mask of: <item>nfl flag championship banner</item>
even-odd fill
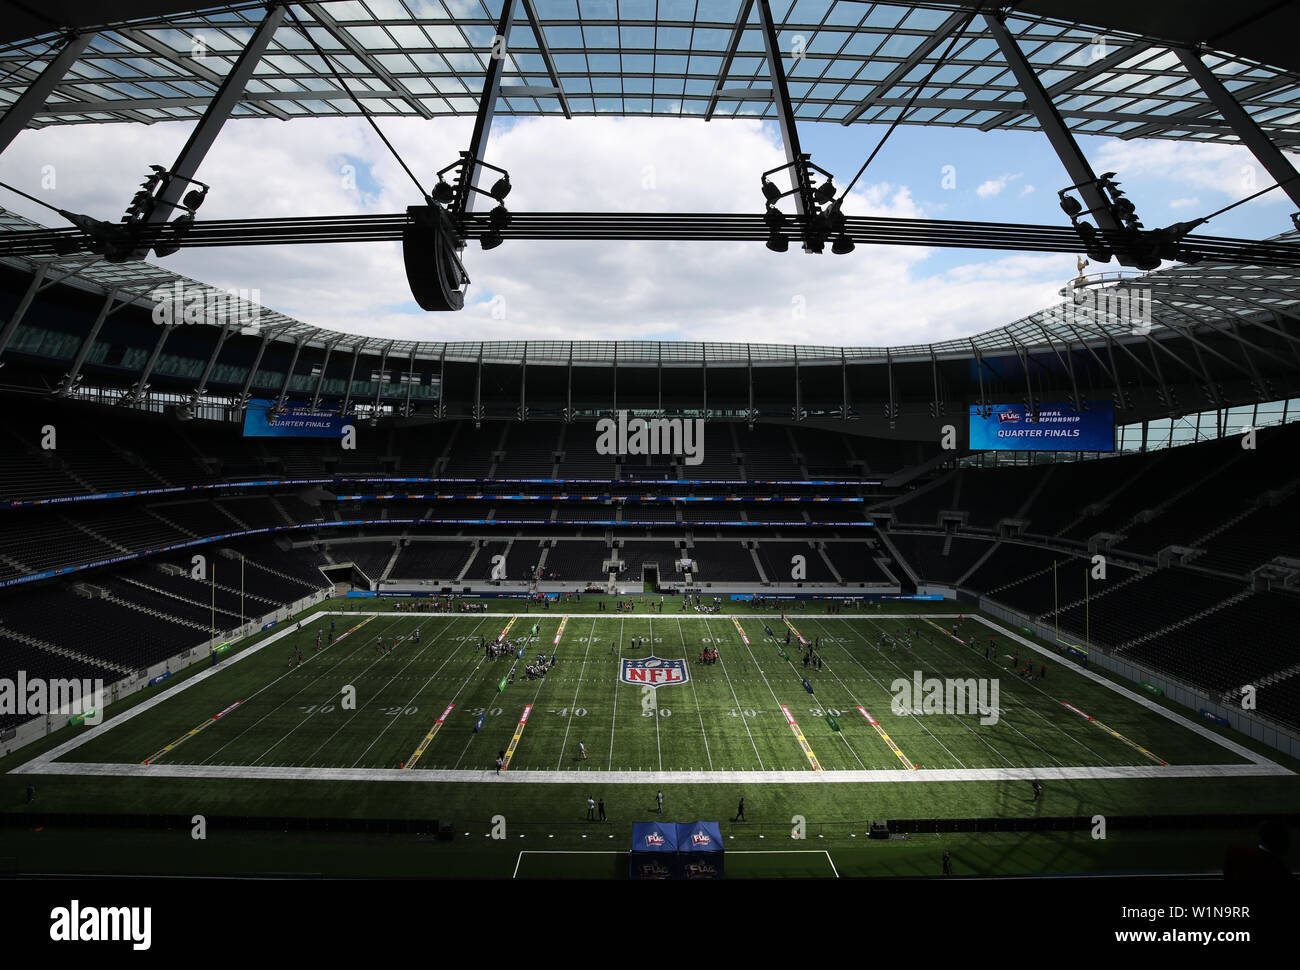
[[[270,400],[250,399],[246,408],[243,432],[243,437],[305,437],[342,438],[349,420],[338,413],[317,412],[305,406],[286,404],[276,409]]]
[[[969,449],[974,450],[1050,451],[1055,450],[1113,452],[1115,439],[1113,404],[1110,400],[1087,403],[1086,409],[1076,410],[1067,403],[1042,403],[1033,408],[1020,404],[993,404],[986,410],[977,405],[971,406],[969,418]]]

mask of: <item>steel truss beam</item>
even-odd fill
[[[272,6],[268,11],[217,90],[202,118],[195,126],[170,170],[175,177],[165,184],[158,197],[158,202],[145,220],[150,225],[165,223],[190,187],[185,180],[194,178],[207,153],[215,142],[226,120],[231,116],[256,68],[284,18],[284,6]]]
[[[0,153],[2,153],[43,107],[54,89],[80,57],[95,37],[94,32],[78,35],[69,35],[62,49],[46,66],[37,77],[0,118]]]
[[[1079,186],[1078,191],[1099,229],[1116,230],[1121,228],[1111,211],[1109,201],[1096,183],[1096,175],[1046,91],[1032,66],[1007,28],[1000,13],[984,13],[983,17],[1012,73],[1016,78],[1029,106],[1073,183]]]
[[[1217,77],[1192,50],[1179,48],[1176,52],[1183,66],[1215,105],[1241,141],[1300,210],[1300,174],[1286,157],[1268,137]]]

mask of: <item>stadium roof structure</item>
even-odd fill
[[[1300,146],[1300,59],[1295,48],[1300,16],[1293,6],[1264,0],[1069,4],[1056,0],[1026,0],[1020,3],[866,2],[862,0],[776,0],[771,6],[783,50],[802,52],[786,64],[789,93],[798,122],[885,123],[899,118],[928,71],[938,69],[902,119],[902,124],[1021,130],[1041,127],[986,18],[968,14],[1014,8],[1004,21],[1071,130],[1080,134],[1235,142],[1237,134],[1177,56],[1177,46],[1205,45],[1204,61],[1276,145]],[[763,30],[755,0],[522,0],[509,44],[496,113],[509,116],[638,115],[693,118],[777,118],[779,109],[765,63]],[[90,39],[30,123],[35,127],[60,124],[197,120],[265,15],[264,3],[239,3],[205,6],[156,0],[114,0],[112,4],[48,0],[9,12],[0,39],[0,109],[16,101],[60,48],[69,28]],[[337,62],[343,79],[374,115],[475,115],[502,6],[501,0],[350,0],[293,5],[313,40]],[[294,25],[278,28],[231,117],[289,118],[359,115],[359,106]],[[194,57],[195,37],[203,39],[204,57]],[[955,36],[952,53],[938,61]]]
[[[673,341],[411,341],[326,330],[149,263],[112,263],[83,255],[46,259],[0,256],[0,277],[27,281],[25,295],[0,302],[0,310],[11,309],[0,335],[0,360],[19,364],[4,371],[30,389],[72,397],[83,380],[120,403],[142,404],[154,393],[171,402],[218,397],[237,408],[251,396],[407,417],[583,417],[625,406],[664,412],[695,411],[731,417],[863,419],[863,431],[894,426],[900,419],[1004,400],[1062,401],[1114,400],[1130,420],[1300,395],[1300,271],[1209,262],[1138,274],[1104,273],[1071,281],[1060,303],[977,335],[927,344],[882,347],[818,346]],[[176,295],[198,309],[197,326],[187,326],[177,305],[165,326],[157,326],[156,308]],[[0,235],[36,225],[12,213],[0,213]]]
[[[13,309],[0,331],[0,355],[28,360],[33,384],[70,394],[82,379],[109,388],[129,379],[135,404],[158,392],[245,402],[254,393],[355,407],[360,396],[408,417],[430,404],[436,417],[585,413],[640,394],[641,406],[664,407],[663,368],[675,366],[674,407],[699,391],[702,411],[757,414],[754,368],[791,376],[795,415],[879,411],[891,422],[911,406],[942,414],[949,401],[986,403],[1011,392],[1053,401],[1111,395],[1122,408],[1161,414],[1300,392],[1296,302],[1300,234],[1257,241],[1191,235],[1201,220],[1145,230],[1110,174],[1096,175],[1075,140],[1079,134],[1242,143],[1300,209],[1300,65],[1293,47],[1300,10],[1265,0],[1089,4],[1085,22],[1058,0],[953,3],[804,0],[369,0],[228,4],[199,9],[171,0],[53,0],[7,21],[0,36],[0,151],[26,126],[192,120],[191,136],[171,169],[158,171],[131,203],[123,227],[64,212],[74,228],[50,229],[6,213],[0,221],[0,300]],[[497,116],[651,115],[684,119],[757,118],[779,123],[792,188],[766,197],[794,197],[795,217],[777,221],[814,253],[834,236],[839,253],[858,242],[1077,253],[1150,272],[1080,279],[1064,304],[972,337],[929,345],[878,348],[658,342],[418,342],[341,334],[224,297],[216,290],[142,261],[181,247],[401,239],[413,294],[425,309],[460,309],[467,278],[456,254],[472,238],[593,239],[768,239],[767,214],[515,213],[513,223],[472,211],[493,118]],[[442,183],[404,214],[196,222],[199,166],[224,124],[235,119],[349,116],[475,116],[453,187]],[[920,125],[1042,131],[1072,184],[1060,194],[1069,226],[1026,226],[844,216],[835,188],[799,148],[798,127],[814,123]],[[150,293],[177,285],[218,299],[213,327],[152,326]],[[840,367],[843,380],[801,384],[800,368]]]
[[[343,346],[366,353],[424,360],[566,363],[693,365],[703,363],[725,365],[883,359],[917,360],[1062,350],[1152,334],[1179,334],[1198,327],[1231,331],[1233,321],[1259,321],[1285,317],[1300,322],[1300,271],[1231,263],[1183,265],[1143,274],[1103,273],[1075,280],[1064,302],[975,335],[926,344],[888,346],[821,346],[679,341],[417,341],[357,335],[322,328],[251,302],[230,292],[146,262],[110,263],[96,256],[79,255],[49,259],[3,257],[4,262],[41,278],[40,287],[75,279],[104,295],[116,292],[117,298],[152,312],[161,294],[185,293],[184,300],[204,307],[205,323],[219,330],[254,330],[271,340],[314,347]],[[0,209],[0,234],[38,229],[38,223]],[[1300,242],[1300,232],[1278,236],[1277,241]]]

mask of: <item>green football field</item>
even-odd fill
[[[187,685],[161,702],[60,756],[61,761],[159,766],[488,771],[505,751],[507,772],[811,772],[1143,767],[1242,764],[1245,758],[1110,689],[968,617],[960,635],[976,639],[974,650],[950,636],[952,618],[795,615],[788,625],[776,615],[548,614],[431,615],[319,613]],[[898,680],[912,690],[919,680],[985,682],[969,706],[926,710],[926,691],[903,697]],[[619,679],[625,660],[683,660],[672,672],[683,681],[659,687]],[[530,680],[525,669],[541,655],[557,660],[546,674]],[[820,664],[804,665],[801,639],[820,644]],[[490,659],[480,643],[510,642],[507,656]],[[717,649],[717,663],[701,664],[700,652]],[[1018,673],[1032,661],[1033,679]],[[627,676],[647,676],[636,664]]]
[[[787,625],[779,612],[736,603],[733,613],[700,615],[669,601],[665,613],[615,612],[613,600],[587,597],[581,602],[515,614],[503,600],[488,614],[411,614],[374,601],[332,600],[232,647],[220,664],[197,663],[170,680],[112,704],[99,727],[69,726],[1,760],[0,808],[16,816],[45,813],[34,827],[0,829],[0,867],[19,872],[277,872],[464,877],[608,877],[624,871],[633,821],[718,819],[737,876],[934,875],[941,851],[952,850],[956,873],[1213,871],[1229,838],[1249,838],[1256,813],[1292,812],[1300,793],[1293,760],[1125,682],[1083,668],[1022,631],[965,613],[958,642],[950,633],[962,604],[888,604],[830,614],[824,606],[793,607]],[[1183,816],[1230,814],[1233,827],[1114,832],[1101,841],[1082,831],[1021,831],[1034,817]],[[376,829],[350,834],[335,825],[291,835],[242,830],[232,821],[244,817],[454,821],[453,843]],[[1015,830],[923,834],[881,842],[865,838],[872,819],[1008,819]],[[191,813],[219,820],[209,839],[195,842],[186,826],[104,825],[101,815],[190,818]],[[966,709],[928,685],[975,687]],[[608,822],[586,820],[587,798],[606,802]],[[542,678],[526,675],[540,653],[557,661]],[[514,651],[492,660],[480,645],[505,639]],[[804,642],[819,643],[820,667],[803,664]],[[675,682],[654,687],[640,681],[669,670]],[[1034,799],[1030,780],[1043,782],[1045,796]],[[25,802],[27,784],[37,785],[39,798]],[[899,690],[921,681],[920,697]],[[1033,660],[1034,678],[1018,673]]]

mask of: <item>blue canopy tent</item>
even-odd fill
[[[675,876],[677,851],[677,826],[673,823],[642,822],[634,823],[632,847],[629,853],[629,879],[669,879]]]
[[[692,879],[720,879],[724,877],[724,847],[719,822],[678,823],[676,832],[679,869],[679,878]]]

